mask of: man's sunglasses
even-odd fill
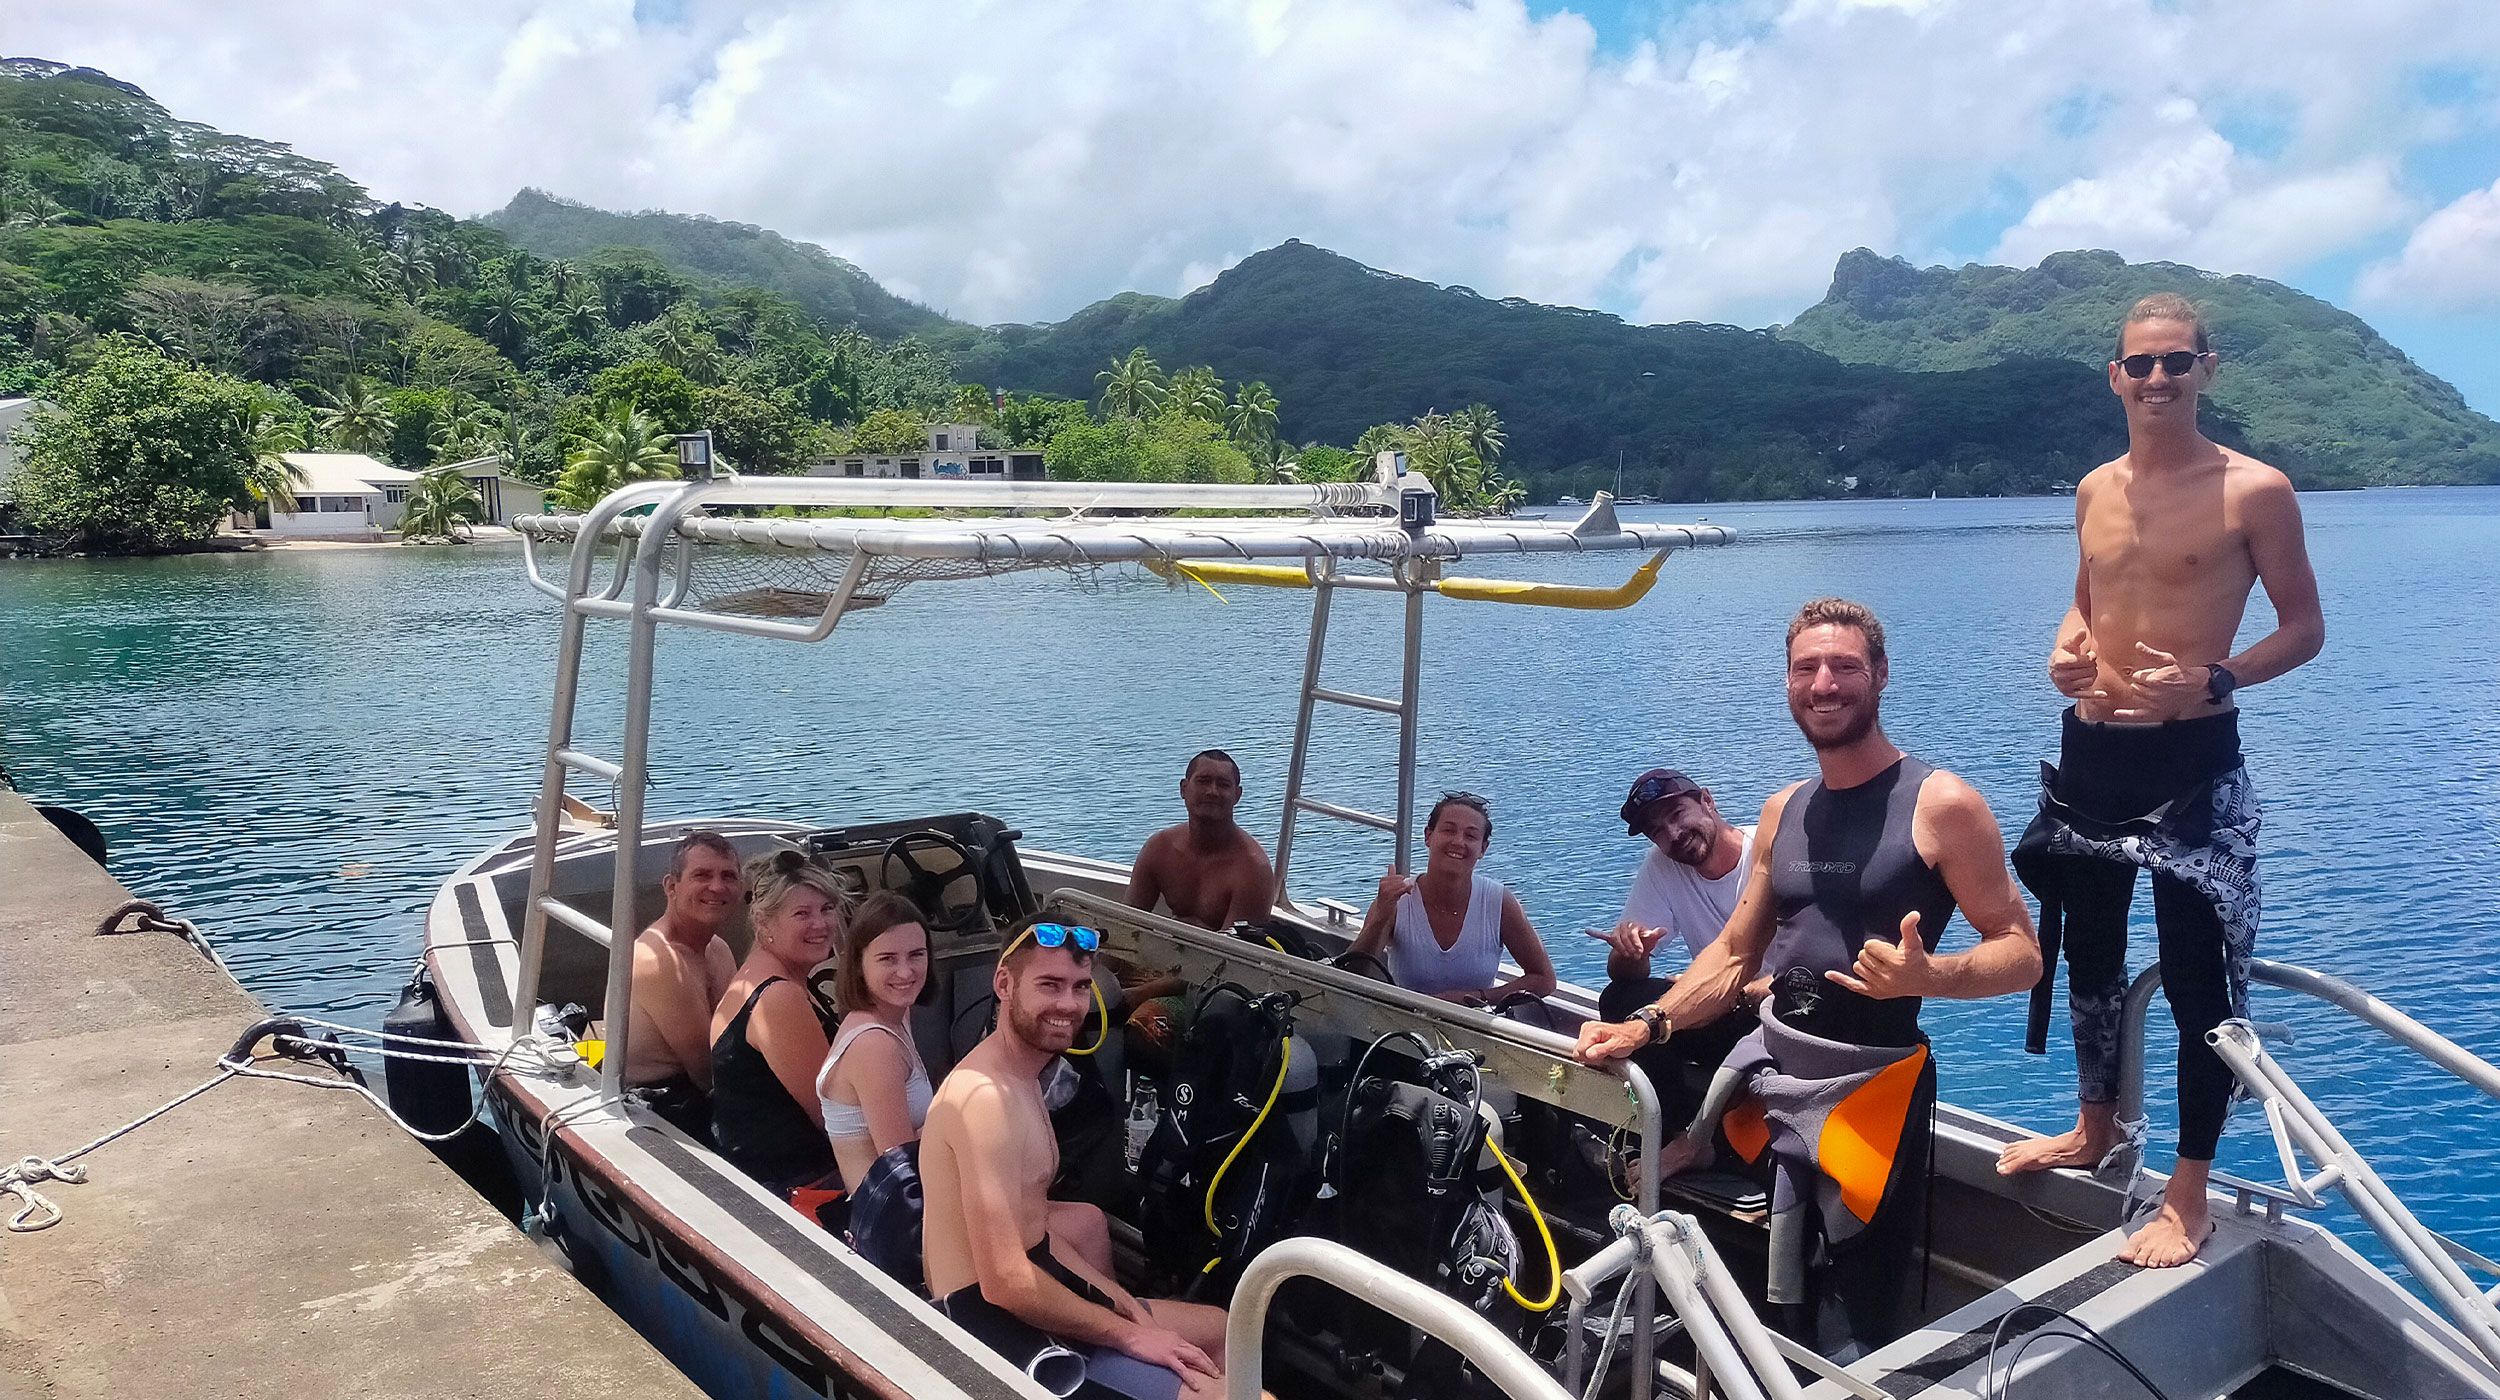
[[[1002,960],[1029,936],[1036,945],[1043,948],[1060,948],[1072,942],[1083,952],[1092,955],[1099,947],[1102,934],[1096,929],[1080,925],[1073,926],[1047,922],[1035,924],[1012,940],[1001,954]]]
[[[2172,378],[2184,377],[2201,361],[2210,357],[2211,352],[2198,352],[2182,350],[2160,354],[2139,354],[2124,357],[2117,362],[2129,378],[2140,380],[2148,378],[2157,363]]]

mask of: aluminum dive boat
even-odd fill
[[[530,579],[563,608],[550,730],[535,821],[453,872],[427,910],[425,962],[452,1037],[497,1061],[477,1077],[533,1214],[602,1297],[715,1396],[1042,1397],[1052,1394],[826,1230],[634,1101],[622,1082],[633,933],[657,914],[668,849],[688,829],[720,830],[747,855],[795,845],[857,889],[904,888],[931,911],[932,991],[913,1028],[933,1076],[975,1044],[1004,931],[1036,913],[1095,926],[1124,963],[1179,975],[1203,998],[1234,987],[1316,1065],[1320,1108],[1264,1128],[1301,1168],[1262,1179],[1249,1205],[1204,1182],[1206,1230],[1182,1232],[1117,1145],[1162,1068],[1127,1051],[1108,1013],[1059,1122],[1070,1192],[1105,1206],[1126,1284],[1211,1279],[1204,1296],[1230,1303],[1230,1393],[1335,1400],[1504,1394],[1530,1398],[2102,1397],[2500,1396],[2500,1319],[2486,1290],[2500,1268],[2422,1227],[2241,1022],[2221,1044],[2282,1148],[2284,1183],[2217,1178],[2217,1232],[2195,1265],[2148,1272],[2117,1261],[2130,1215],[2161,1183],[2133,1155],[2084,1171],[1998,1177],[1996,1155],[2022,1128],[1944,1103],[1935,1111],[1927,1245],[1917,1255],[1912,1323],[1830,1356],[1767,1327],[1757,1310],[1766,1246],[1761,1210],[1738,1177],[1659,1177],[1660,1096],[1635,1067],[1583,1067],[1569,1053],[1595,990],[1566,984],[1529,1017],[1454,1007],[1343,964],[1356,906],[1294,889],[1292,853],[1309,822],[1338,820],[1389,834],[1404,865],[1412,842],[1422,627],[1427,602],[1607,609],[1638,603],[1673,550],[1725,542],[1723,528],[1623,523],[1604,494],[1572,521],[1440,521],[1430,485],[1385,455],[1372,481],[1348,486],[1219,487],[724,477],[627,487],[585,515],[520,519]],[[687,627],[807,644],[833,639],[844,616],[915,586],[1024,570],[1134,567],[1190,580],[1309,590],[1312,610],[1268,929],[1253,940],[1125,907],[1121,862],[1020,847],[1013,813],[751,813],[726,793],[710,811],[647,820],[654,651],[661,636]],[[1485,1129],[1463,1164],[1463,1191],[1499,1216],[1515,1249],[1393,1261],[1331,1196],[1359,1185],[1340,1163],[1344,1096],[1391,1062],[1466,1100]],[[1395,809],[1372,814],[1305,790],[1316,713],[1330,705],[1386,713],[1398,722]],[[1331,601],[1340,589],[1392,593],[1404,601],[1402,691],[1359,695],[1323,684]],[[2366,1020],[2497,1098],[2500,1072],[2343,981],[2262,962],[2256,980]],[[613,622],[628,644],[620,747],[603,757],[575,735],[585,633]],[[1460,560],[1594,553],[1649,556],[1620,588],[1453,577]],[[2405,1270],[2391,1275],[2313,1214],[2341,1191]],[[604,1061],[593,1069],[541,1008],[570,1002],[605,1022]],[[2128,1116],[2140,1117],[2147,973],[2128,1004]],[[938,518],[758,517],[751,511],[931,508]],[[1590,1167],[1592,1141],[1632,1164],[1623,1176]],[[613,812],[585,808],[569,784],[612,790]]]

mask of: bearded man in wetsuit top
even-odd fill
[[[1588,1023],[1579,1034],[1578,1058],[1593,1065],[1617,1060],[1736,1015],[1760,1022],[1731,1052],[1702,1111],[1664,1171],[1706,1150],[1741,1059],[1743,1082],[1764,1093],[1766,1066],[1798,1082],[1844,1078],[1804,1059],[1861,1061],[1882,1068],[1909,1061],[1916,1087],[1883,1124],[1898,1146],[1880,1187],[1884,1204],[1859,1220],[1869,1247],[1853,1250],[1848,1269],[1833,1269],[1831,1287],[1855,1338],[1870,1345],[1900,1321],[1925,1192],[1927,1105],[1935,1095],[1918,1018],[1923,997],[1976,999],[2028,988],[2039,976],[2040,956],[2027,911],[2009,873],[1998,825],[1982,796],[1961,778],[1904,754],[1880,728],[1880,700],[1889,675],[1883,628],[1869,609],[1845,599],[1807,602],[1788,627],[1786,694],[1793,719],[1816,754],[1818,776],[1780,790],[1764,805],[1741,895],[1723,930],[1657,1000],[1622,1021]],[[1957,906],[1980,937],[1976,947],[1957,953],[1932,952]],[[1770,1302],[1800,1304],[1775,1269]],[[1784,1206],[1774,1193],[1774,1254]]]
[[[2050,681],[2075,704],[2064,713],[2060,761],[2044,784],[2041,810],[2016,851],[2015,866],[2040,902],[2043,945],[2066,952],[2082,1111],[2072,1132],[2011,1144],[2000,1157],[2000,1173],[2095,1166],[2124,1139],[2115,1104],[2126,974],[2127,920],[2138,868],[2151,869],[2162,984],[2178,1031],[2179,1158],[2158,1214],[2127,1243],[2121,1258],[2151,1268],[2193,1260],[2211,1229],[2207,1185],[2234,1079],[2204,1036],[2225,1018],[2245,1016],[2245,985],[2259,918],[2254,846],[2260,812],[2240,754],[2236,694],[2310,661],[2323,648],[2324,622],[2293,486],[2280,470],[2209,441],[2198,428],[2198,404],[2218,365],[2199,311],[2187,298],[2162,293],[2139,300],[2122,323],[2107,381],[2127,414],[2129,451],[2087,475],[2076,492],[2079,562],[2073,599],[2048,662]],[[2245,650],[2233,650],[2252,586],[2263,583],[2277,626]],[[2029,1049],[2044,1050],[2049,981],[2036,988]]]
[[[636,938],[632,961],[626,1081],[654,1110],[701,1142],[710,1143],[711,1048],[708,1023],[735,973],[737,960],[722,936],[744,908],[746,894],[740,858],[733,844],[716,831],[690,831],[677,843],[661,885],[666,905],[662,915]]]

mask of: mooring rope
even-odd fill
[[[273,1017],[256,1023],[245,1039],[218,1060],[218,1073],[136,1118],[68,1152],[50,1157],[30,1155],[0,1169],[0,1198],[16,1197],[20,1207],[4,1222],[10,1232],[30,1233],[54,1226],[64,1217],[61,1206],[36,1188],[38,1183],[87,1184],[90,1170],[73,1163],[236,1077],[275,1080],[326,1090],[343,1090],[358,1095],[406,1134],[429,1145],[453,1140],[479,1122],[488,1098],[479,1092],[469,1114],[455,1128],[437,1133],[421,1130],[399,1115],[382,1097],[354,1078],[324,1078],[259,1068],[269,1058],[304,1060],[340,1052],[458,1064],[484,1069],[489,1084],[524,1050],[539,1056],[539,1068],[563,1073],[583,1062],[567,1047],[549,1047],[530,1035],[515,1040],[499,1053],[488,1057],[482,1047],[468,1046],[470,1056],[438,1055],[386,1047],[349,1046],[288,1033],[283,1027],[322,1027],[391,1040],[446,1047],[463,1044],[368,1030],[307,1017]],[[280,1057],[254,1057],[248,1046],[263,1038],[283,1048]]]

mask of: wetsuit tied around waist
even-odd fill
[[[937,1307],[967,1332],[1025,1370],[1042,1388],[1070,1400],[1176,1400],[1182,1388],[1179,1373],[1137,1360],[1114,1349],[1060,1341],[987,1299],[976,1282],[937,1300]],[[1054,1257],[1047,1236],[1026,1252],[1035,1267],[1093,1306],[1112,1309],[1112,1301],[1090,1282]]]
[[[1776,930],[1760,969],[1773,979],[1776,994],[1796,968],[1811,973],[1810,986],[1841,1013],[1817,1025],[1821,1033],[1867,1045],[1906,1046],[1919,1042],[1919,998],[1876,1000],[1860,996],[1822,978],[1825,971],[1848,971],[1869,938],[1898,943],[1901,920],[1917,911],[1921,938],[1931,950],[1938,946],[1956,905],[1942,877],[1914,848],[1913,821],[1918,794],[1932,767],[1906,755],[1873,779],[1845,790],[1826,787],[1818,777],[1794,792],[1782,813],[1772,851]]]
[[[712,1116],[714,1141],[721,1156],[746,1174],[780,1193],[823,1179],[836,1170],[829,1139],[782,1085],[765,1056],[749,1042],[749,1024],[763,990],[785,978],[771,976],[758,985],[712,1047],[713,1069]]]
[[[2162,983],[2178,1033],[2179,1156],[2200,1161],[2214,1157],[2235,1080],[2204,1037],[2224,1019],[2246,1015],[2246,980],[2259,922],[2260,896],[2255,847],[2261,812],[2241,754],[2236,710],[2158,725],[2083,721],[2071,707],[2063,717],[2060,763],[2042,766],[2041,807],[2012,855],[2016,874],[2039,901],[2043,975],[2033,994],[2026,1049],[2044,1052],[2053,977],[2062,945],[2069,971],[2069,1002],[2082,1100],[2106,1104],[2116,1098],[2127,975],[2127,924],[2138,868],[2151,871]]]

